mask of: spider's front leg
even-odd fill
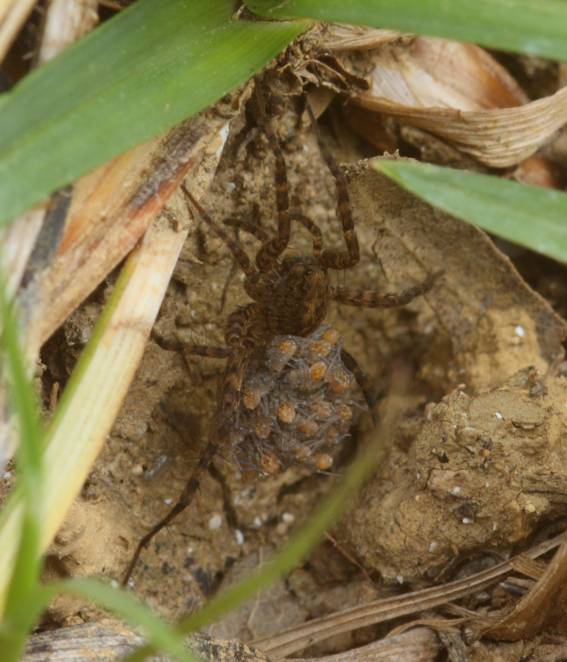
[[[310,106],[307,103],[307,109],[318,141],[319,147],[327,166],[335,179],[337,200],[337,216],[341,223],[346,247],[346,251],[324,250],[321,256],[321,265],[327,269],[347,269],[357,264],[360,258],[360,251],[352,214],[352,210],[345,176],[333,156],[327,148],[320,135],[316,119]]]
[[[289,244],[291,228],[289,193],[289,184],[287,174],[287,169],[281,146],[274,130],[266,116],[265,102],[258,84],[255,86],[256,105],[270,148],[274,155],[275,161],[274,180],[276,200],[277,220],[277,236],[265,242],[257,253],[256,260],[256,265],[261,272],[268,272],[276,267],[278,257],[282,254]]]
[[[402,306],[407,304],[417,297],[429,291],[442,272],[436,272],[430,276],[422,283],[410,287],[399,292],[391,292],[381,293],[375,290],[370,290],[358,289],[347,287],[330,287],[330,298],[340,304],[347,305],[370,308],[381,307],[395,307]]]

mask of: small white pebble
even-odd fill
[[[116,589],[119,587],[119,583],[117,580],[113,579],[110,582],[111,587],[115,589]]]
[[[220,528],[222,524],[222,519],[221,515],[217,514],[215,514],[209,519],[208,526],[210,530],[216,530]]]
[[[523,326],[519,325],[517,325],[514,330],[517,337],[523,338],[525,335],[525,330]]]
[[[527,503],[524,508],[525,512],[528,513],[532,513],[536,512],[536,508],[534,504],[532,503]]]
[[[495,412],[495,417],[499,420],[503,420],[503,415],[498,411]]]
[[[244,542],[244,535],[242,531],[238,529],[235,529],[234,533],[236,542],[238,545],[242,545]]]
[[[295,520],[295,516],[291,513],[285,511],[282,515],[282,521],[287,524],[291,524]]]
[[[401,585],[403,585],[405,580],[404,579],[403,575],[397,575],[396,577],[396,581]]]
[[[473,523],[473,519],[468,517],[463,517],[462,519],[462,523],[465,524],[471,524]]]
[[[262,525],[262,521],[260,517],[259,516],[255,516],[253,520],[253,526],[256,528],[260,528]]]
[[[171,498],[166,498],[165,500],[164,498],[164,503],[169,506],[170,505],[172,505],[173,501],[173,499]]]
[[[236,185],[234,182],[230,181],[226,183],[226,190],[230,193],[234,192],[235,188],[236,190]]]
[[[12,475],[12,472],[7,470],[3,472],[2,476],[4,480],[8,480],[11,479]]]
[[[459,486],[453,486],[450,491],[450,492],[453,496],[457,496],[462,492],[462,488]]]
[[[428,551],[431,553],[435,552],[438,547],[438,543],[434,541],[433,541],[429,544],[428,549]]]

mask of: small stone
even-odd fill
[[[214,514],[209,520],[208,525],[209,529],[212,530],[216,530],[220,528],[222,524],[222,516],[218,514]]]

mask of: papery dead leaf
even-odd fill
[[[328,49],[336,52],[352,50],[371,50],[385,44],[413,38],[413,35],[411,35],[392,30],[382,29],[376,29],[363,26],[357,26],[336,23],[324,25],[321,37],[323,46]]]
[[[562,341],[567,333],[567,326],[546,301],[526,285],[510,262],[481,230],[442,213],[402,189],[382,175],[374,174],[365,161],[347,169],[350,191],[356,218],[374,219],[378,253],[384,269],[394,283],[401,268],[407,271],[414,265],[416,283],[422,278],[424,265],[431,272],[442,269],[444,273],[443,279],[425,296],[450,340],[454,362],[454,383],[465,382],[469,389],[477,390],[498,385],[521,369],[534,366],[543,373],[562,353]],[[520,324],[523,334],[521,338],[514,331]]]
[[[527,97],[514,80],[492,56],[476,46],[429,38],[417,38],[409,44],[394,44],[376,51],[370,91],[366,92],[353,91],[352,102],[361,108],[397,119],[442,138],[465,154],[474,158],[486,166],[503,168],[516,165],[536,152],[567,120],[567,94],[564,89],[551,96],[528,103]],[[362,117],[363,130],[369,130]]]
[[[404,107],[390,101],[362,95],[356,97],[356,103],[365,108],[403,119],[412,125],[430,132],[443,138],[454,145],[464,153],[491,167],[502,168],[516,165],[533,154],[551,138],[557,130],[567,122],[567,87],[552,96],[537,100],[520,107],[497,110],[476,111],[466,112],[441,108],[424,109]]]

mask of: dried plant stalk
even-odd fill
[[[312,644],[340,633],[383,622],[436,607],[481,590],[497,582],[500,578],[513,570],[512,562],[508,561],[465,578],[442,585],[376,601],[313,620],[275,635],[256,640],[254,645],[267,654],[276,658],[290,655]],[[540,544],[523,553],[531,558],[535,558],[562,544],[564,539],[564,533],[555,538]]]
[[[3,60],[21,28],[34,7],[36,0],[3,0],[0,4],[0,62]]]
[[[51,0],[47,7],[41,46],[38,58],[38,64],[42,64],[54,57],[72,43],[78,40],[85,34],[95,27],[98,22],[98,0]]]
[[[59,238],[58,228],[64,221],[69,202],[56,193],[50,201],[23,214],[0,232],[0,240],[2,244],[2,266],[8,277],[8,295],[12,297],[25,276],[25,269],[29,270],[28,259],[33,263],[35,257],[42,256],[42,261],[47,261],[51,247],[45,248],[45,237],[49,237],[49,243],[55,244]],[[38,64],[45,63],[81,37],[97,23],[98,19],[96,0],[54,0],[48,5],[45,23],[37,60]],[[4,466],[11,455],[15,445],[10,411],[3,386],[0,386],[0,410],[4,412],[0,424],[0,468]],[[30,374],[32,370],[39,348],[23,340],[22,344],[24,348]],[[26,321],[22,319],[22,338],[25,338]],[[15,10],[23,11],[25,3],[21,2]],[[33,306],[38,302],[34,292],[31,298]],[[3,23],[0,27],[0,49],[4,25]],[[26,13],[21,15],[22,21],[27,17]]]

